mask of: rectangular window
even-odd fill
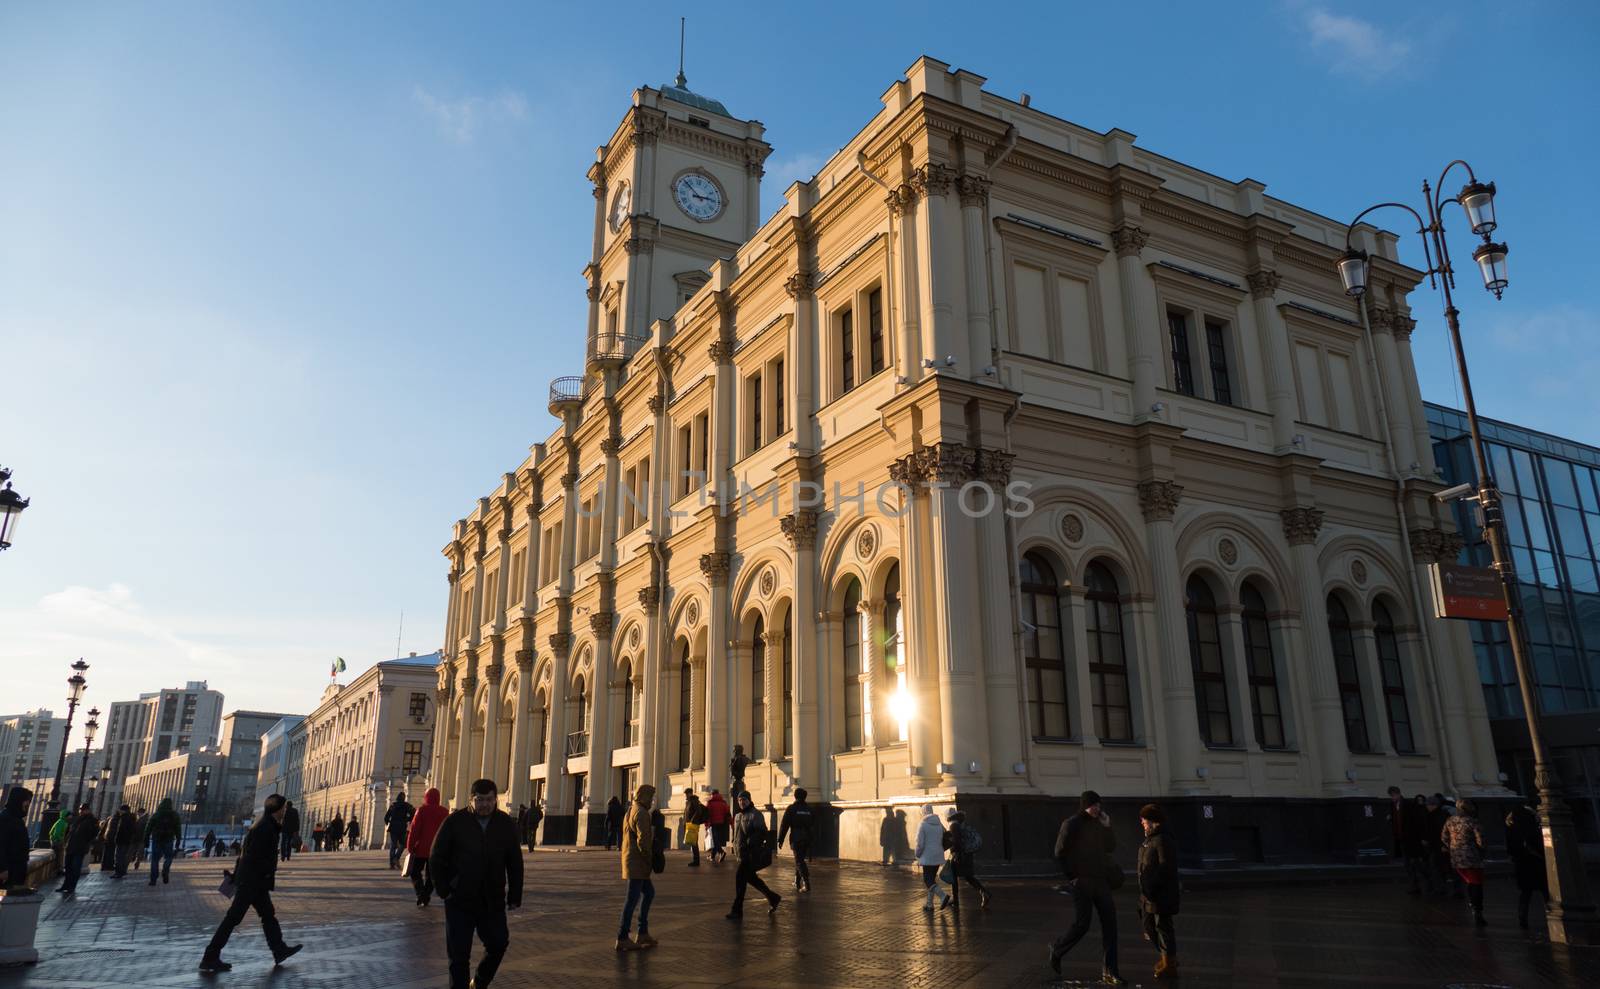
[[[676,493],[677,497],[683,497],[691,491],[691,472],[694,468],[691,425],[684,425],[679,431],[679,474]]]
[[[784,375],[785,365],[784,359],[780,358],[774,364],[772,368],[772,382],[768,385],[774,400],[773,437],[781,436],[786,430],[785,407],[786,384]]]
[[[1173,389],[1179,393],[1192,396],[1195,392],[1190,353],[1189,336],[1186,316],[1180,313],[1169,312],[1168,316],[1170,347],[1170,354],[1173,370]]]
[[[870,374],[876,374],[885,368],[884,328],[883,323],[882,289],[874,289],[868,296],[869,366]]]
[[[636,510],[639,514],[639,522],[648,522],[650,515],[651,491],[650,486],[650,461],[648,457],[641,459],[637,468],[638,484],[636,502]]]
[[[698,455],[697,469],[700,473],[700,484],[703,485],[709,478],[709,415],[703,413],[696,418],[696,439]]]
[[[404,750],[402,772],[408,776],[419,773],[422,767],[422,740],[406,740]]]
[[[637,516],[635,508],[635,497],[637,490],[637,471],[633,467],[626,471],[623,482],[624,492],[623,496],[619,498],[619,513],[621,517],[621,533],[631,532],[637,521]]]
[[[422,692],[411,692],[408,711],[411,717],[416,718],[425,716],[426,712],[427,695]]]
[[[855,367],[855,348],[853,318],[853,312],[847,308],[840,315],[838,327],[838,335],[841,357],[841,395],[850,391],[856,386]]]
[[[748,419],[749,427],[749,434],[746,453],[752,453],[763,445],[762,390],[762,376],[758,373],[747,379],[747,397],[750,411]]]
[[[1205,325],[1212,386],[1212,397],[1214,401],[1229,405],[1233,404],[1225,343],[1226,329],[1222,324],[1208,320]]]

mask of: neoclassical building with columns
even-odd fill
[[[827,849],[845,857],[876,858],[883,813],[956,803],[984,831],[990,859],[1043,858],[1065,806],[1088,786],[1120,804],[1168,802],[1196,862],[1344,859],[1385,843],[1384,789],[1503,796],[1468,638],[1428,610],[1427,566],[1454,557],[1459,537],[1430,496],[1439,486],[1412,359],[1409,296],[1422,274],[1398,262],[1393,234],[1362,226],[1354,233],[1375,259],[1364,305],[1344,296],[1334,268],[1347,229],[1317,213],[1140,147],[1125,130],[1097,133],[983,88],[984,78],[922,57],[883,93],[882,108],[811,180],[790,185],[775,216],[758,214],[764,128],[678,83],[639,90],[587,170],[595,196],[584,373],[552,382],[548,407],[560,424],[455,524],[446,548],[450,590],[430,776],[457,807],[479,775],[500,781],[506,806],[542,802],[544,842],[595,842],[606,800],[651,781],[681,810],[685,788],[726,790],[732,745],[754,758],[744,780],[758,803],[781,808],[798,785],[831,811]]]

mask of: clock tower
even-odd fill
[[[592,260],[585,270],[590,303],[585,364],[626,358],[645,344],[652,321],[670,316],[709,278],[708,267],[718,259],[728,258],[755,233],[760,220],[759,195],[764,161],[771,152],[760,121],[735,119],[721,102],[690,91],[681,71],[673,84],[634,90],[633,104],[589,170],[596,202]]]

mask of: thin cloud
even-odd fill
[[[426,116],[432,119],[442,136],[457,143],[466,144],[473,142],[483,128],[494,124],[525,121],[529,115],[529,108],[526,98],[516,91],[506,90],[492,97],[474,96],[452,100],[438,97],[420,84],[413,89],[413,100]]]
[[[1399,68],[1411,54],[1411,46],[1406,41],[1390,36],[1374,23],[1354,17],[1332,13],[1320,7],[1309,7],[1300,12],[1313,49],[1330,59],[1334,70],[1369,76],[1386,74]]]

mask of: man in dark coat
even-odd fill
[[[1518,907],[1519,926],[1525,930],[1529,928],[1528,911],[1533,895],[1537,892],[1548,910],[1549,891],[1541,829],[1531,800],[1529,804],[1514,807],[1505,817],[1507,847],[1519,892]]]
[[[397,869],[406,845],[408,829],[415,811],[406,799],[404,793],[397,795],[384,817],[389,844],[389,864],[391,869]]]
[[[794,857],[795,887],[797,891],[810,892],[808,860],[817,825],[815,811],[807,802],[808,791],[797,787],[794,793],[795,800],[785,811],[780,823],[778,842],[780,849],[787,839]]]
[[[21,786],[13,786],[7,794],[4,808],[0,810],[0,888],[11,886],[23,887],[27,884],[29,852],[31,844],[26,823],[29,807],[33,798],[33,791]]]
[[[205,951],[199,966],[200,972],[208,974],[229,970],[232,966],[221,958],[221,953],[234,929],[252,907],[256,911],[275,961],[275,967],[302,949],[302,945],[285,944],[270,895],[274,887],[280,837],[287,800],[281,795],[275,793],[266,798],[263,814],[248,831],[232,874],[235,890],[230,906]]]
[[[1144,806],[1139,813],[1145,836],[1138,857],[1139,908],[1142,915],[1145,938],[1156,945],[1160,954],[1153,975],[1157,979],[1177,976],[1174,918],[1179,909],[1180,893],[1176,842],[1165,830],[1165,814],[1159,806],[1152,803]]]
[[[1118,971],[1116,917],[1109,876],[1111,854],[1116,844],[1109,817],[1101,808],[1101,796],[1088,789],[1080,797],[1080,812],[1067,818],[1059,831],[1055,846],[1055,856],[1070,879],[1074,910],[1074,921],[1068,931],[1050,945],[1049,964],[1058,975],[1062,958],[1088,933],[1093,916],[1098,915],[1103,941],[1102,982],[1115,985],[1125,984]]]
[[[113,843],[115,847],[115,868],[113,878],[124,878],[137,846],[142,842],[142,827],[128,804],[122,804],[119,809],[113,828]]]
[[[485,951],[470,984],[476,989],[487,989],[510,943],[506,910],[520,908],[523,882],[522,855],[515,822],[497,807],[497,786],[492,780],[480,779],[471,784],[469,807],[452,812],[438,829],[427,860],[433,884],[445,902],[446,945],[449,962],[450,989],[468,989],[471,948],[475,932]]]
[[[294,807],[292,801],[287,801],[285,815],[281,828],[279,853],[282,861],[289,861],[296,842],[299,836],[300,824],[299,810]]]
[[[345,827],[342,815],[336,814],[332,820],[326,826],[324,838],[324,851],[337,851],[344,837]]]
[[[80,805],[75,816],[70,821],[64,849],[64,866],[65,874],[63,886],[57,891],[68,897],[73,896],[82,874],[86,857],[98,833],[100,822],[95,818],[89,805],[85,803]]]
[[[526,843],[530,852],[538,845],[538,830],[544,815],[540,806],[536,803],[529,808],[528,815],[527,836]]]
[[[151,866],[149,885],[155,885],[159,876],[162,883],[168,883],[171,865],[177,844],[182,835],[182,824],[170,798],[163,798],[155,812],[147,818],[142,841],[149,847]]]
[[[745,785],[744,781],[747,768],[752,761],[745,753],[742,744],[735,744],[729,765],[730,781],[730,796],[737,802],[738,794],[745,791]]]

